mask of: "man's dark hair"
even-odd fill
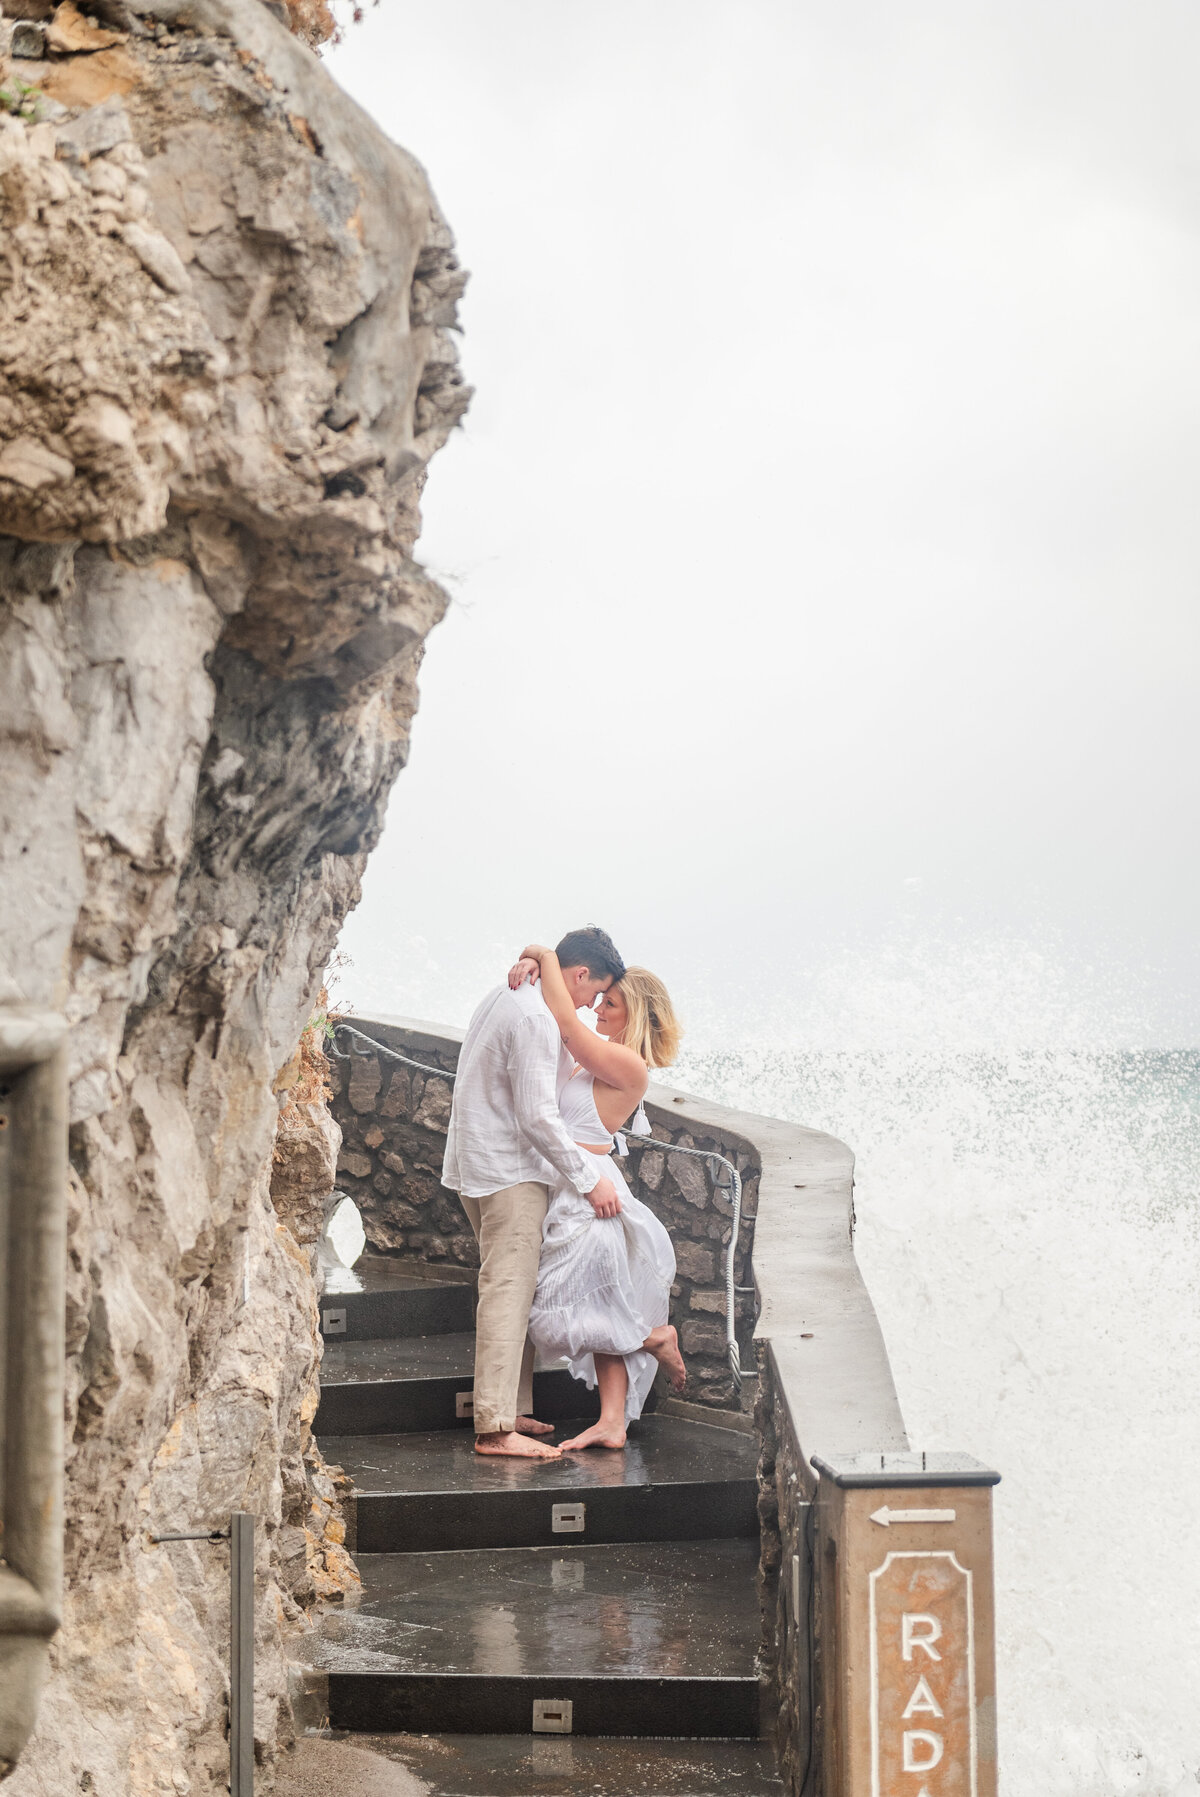
[[[610,936],[605,931],[593,926],[569,932],[557,945],[556,952],[560,964],[563,968],[584,966],[593,978],[608,976],[615,981],[620,979],[626,971],[625,965]]]

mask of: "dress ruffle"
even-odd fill
[[[619,1167],[611,1159],[604,1165],[620,1196],[622,1208],[618,1218],[598,1219],[589,1201],[570,1188],[559,1188],[552,1196],[544,1224],[538,1281],[529,1323],[530,1336],[543,1360],[565,1359],[573,1376],[595,1388],[595,1352],[622,1355],[628,1372],[627,1423],[640,1415],[654,1380],[658,1362],[640,1346],[650,1332],[668,1321],[671,1286],[675,1276],[675,1257],[668,1232],[647,1206],[634,1198]]]

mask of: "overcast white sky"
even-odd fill
[[[1197,971],[1198,402],[1200,398],[1200,14],[1191,0],[797,4],[795,0],[383,0],[328,58],[337,77],[427,168],[473,278],[463,308],[465,370],[478,391],[466,425],[431,469],[421,553],[456,601],[429,645],[412,753],[346,941],[356,1004],[459,1020],[521,939],[596,920],[672,983],[691,1016],[726,1031],[803,1011],[824,979],[892,988],[954,987],[956,1015],[980,1018],[974,986],[1007,966],[1034,1011],[1048,988],[1067,1034],[1200,1041]]]

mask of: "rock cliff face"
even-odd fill
[[[0,114],[0,831],[0,998],[58,1006],[72,1023],[72,1207],[68,1319],[67,1609],[35,1735],[8,1786],[14,1797],[202,1792],[226,1785],[227,1567],[223,1547],[150,1545],[151,1533],[220,1526],[234,1507],[259,1516],[257,1751],[266,1768],[289,1729],[284,1638],[310,1603],[350,1587],[333,1479],[310,1444],[318,1356],[311,1242],[338,1142],[319,1110],[297,1121],[274,1164],[278,1073],[290,1059],[405,754],[422,643],[446,601],[412,558],[424,469],[467,403],[449,330],[463,277],[423,172],[375,128],[259,0],[110,0],[100,16],[18,0],[1,29]]]

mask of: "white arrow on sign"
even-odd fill
[[[895,1524],[918,1523],[953,1523],[957,1517],[954,1509],[890,1509],[885,1506],[870,1515],[872,1521],[885,1527]]]

